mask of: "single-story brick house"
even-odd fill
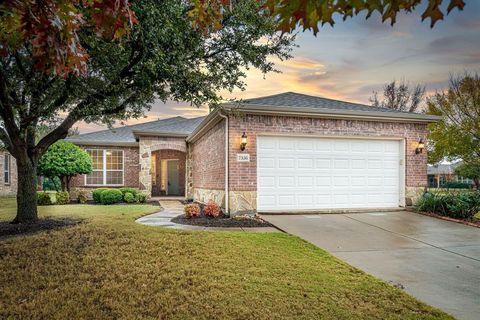
[[[15,195],[17,190],[17,171],[15,159],[5,150],[0,146],[0,196],[4,196]]]
[[[211,199],[219,203],[230,213],[249,211],[267,212],[320,211],[381,208],[398,208],[409,204],[427,185],[427,157],[423,142],[426,138],[428,123],[439,120],[437,116],[403,112],[289,92],[276,95],[245,100],[238,103],[227,103],[211,112],[208,116],[190,119],[177,117],[80,135],[67,139],[89,151],[94,161],[93,174],[75,177],[71,187],[89,189],[105,186],[115,187],[126,186],[135,187],[152,196],[182,196],[204,202]]]

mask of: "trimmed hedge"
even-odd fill
[[[466,183],[462,182],[450,181],[452,182],[447,182],[441,185],[441,188],[454,189],[467,189],[471,188],[471,184]]]
[[[106,190],[110,190],[107,188],[97,188],[99,189],[95,189],[92,193],[92,196],[93,200],[97,203],[101,203],[101,194]]]
[[[63,205],[69,203],[70,199],[70,197],[69,193],[65,191],[66,192],[57,192],[56,195],[56,204]]]
[[[136,196],[139,191],[136,189],[128,187],[125,187],[117,189],[120,190],[125,197],[126,192],[127,193],[130,193],[135,196]]]
[[[106,189],[108,190],[103,190],[101,193],[101,203],[105,205],[113,204],[121,202],[123,199],[123,195],[121,191],[117,189]]]
[[[80,204],[84,204],[87,203],[88,198],[87,196],[87,192],[83,190],[79,190],[81,191],[78,191],[77,195],[77,199]]]
[[[42,206],[48,205],[52,205],[53,203],[51,196],[48,193],[44,192],[38,192],[37,195],[37,205]]]
[[[117,189],[109,188],[97,188],[92,193],[92,197],[96,203],[107,204],[111,204],[121,202],[123,201],[127,203],[147,203],[147,196],[136,189],[132,188],[121,188]],[[109,194],[103,199],[105,193]]]
[[[132,193],[128,192],[126,192],[123,196],[123,200],[127,203],[132,203],[136,202],[136,198]]]
[[[136,196],[136,198],[137,202],[142,203],[146,203],[147,201],[147,195],[146,195],[142,193],[138,193]]]

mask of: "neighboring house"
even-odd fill
[[[450,163],[448,162],[443,162],[433,165],[429,164],[427,169],[428,185],[430,187],[436,188],[444,186],[450,182],[457,182],[472,185],[474,180],[458,176],[455,173],[455,168],[462,164],[462,161],[459,161]]]
[[[17,191],[17,175],[16,162],[14,158],[5,150],[0,147],[0,196],[11,195],[15,195]]]
[[[440,119],[435,116],[397,111],[289,92],[271,96],[224,104],[204,118],[189,119],[178,117],[75,136],[67,139],[87,150],[94,160],[94,170],[92,174],[75,178],[72,185],[77,188],[87,188],[128,186],[135,187],[152,196],[169,195],[183,196],[203,202],[213,199],[233,214],[246,211],[271,212],[341,210],[367,208],[398,208],[410,203],[427,187],[427,155],[423,145],[427,132],[427,124]]]

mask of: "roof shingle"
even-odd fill
[[[342,110],[363,111],[370,112],[374,111],[379,112],[394,113],[407,114],[411,114],[410,112],[406,112],[385,108],[374,107],[366,105],[355,103],[314,96],[292,92],[287,92],[274,95],[243,100],[242,103],[247,106],[268,106],[281,107],[302,108],[323,109]]]
[[[200,123],[205,117],[191,118],[185,118],[178,116],[176,117],[159,120],[133,125],[116,128],[83,134],[67,138],[66,140],[79,144],[85,143],[92,144],[127,144],[136,144],[135,132],[151,134],[160,133],[166,135],[171,135],[188,136]]]

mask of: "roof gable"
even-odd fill
[[[154,134],[168,136],[182,136],[187,137],[200,123],[204,117],[192,118],[186,118],[179,116],[171,118],[163,119],[134,125],[126,126],[93,132],[70,137],[65,140],[78,144],[99,145],[137,145],[136,135],[147,134]]]

